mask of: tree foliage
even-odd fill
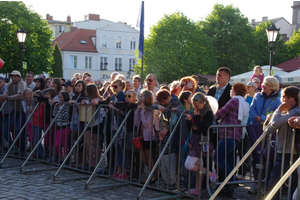
[[[287,51],[288,53],[289,59],[292,59],[298,57],[300,54],[300,34],[299,29],[297,32],[296,29],[293,33],[293,36],[289,39],[290,40],[286,42]]]
[[[55,45],[53,55],[54,62],[53,63],[51,66],[52,70],[52,73],[49,75],[52,77],[63,77],[62,60],[61,52],[58,46],[57,42],[55,42]]]
[[[217,61],[218,61],[219,67],[227,67],[231,69],[233,75],[235,75],[247,71],[250,65],[253,58],[253,54],[254,48],[253,49],[254,40],[252,36],[252,29],[249,25],[248,19],[242,14],[238,8],[234,8],[232,5],[226,6],[221,4],[217,4],[213,6],[213,10],[203,22],[199,22],[199,25],[206,34],[210,36],[213,41],[213,45]]]
[[[23,70],[24,75],[28,71],[32,71],[36,74],[44,72],[48,72],[52,69],[50,68],[52,61],[52,52],[51,41],[52,33],[46,21],[41,19],[41,16],[27,8],[23,2],[13,1],[1,1],[0,4],[1,9],[0,16],[0,41],[1,45],[0,52],[0,57],[4,60],[5,64],[4,67],[0,69],[0,73],[8,73],[15,69],[20,70],[21,62],[21,55],[19,46],[16,34],[16,31],[20,29],[21,25],[27,32],[26,40],[24,44],[25,49],[24,54],[24,62],[27,62],[27,70]]]
[[[202,74],[210,73],[211,68],[216,68],[217,65],[212,47],[212,42],[208,36],[204,32],[200,30],[195,23],[179,12],[177,12],[172,14],[164,16],[155,26],[151,27],[150,34],[145,40],[144,57],[144,74],[155,73],[159,81],[167,81],[169,82],[180,78],[184,76],[201,73]],[[136,73],[140,73],[140,61],[135,68]]]

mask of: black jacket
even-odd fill
[[[218,109],[220,109],[231,99],[230,95],[230,91],[232,87],[229,83],[228,84],[225,89],[222,95],[221,96],[218,101],[219,107]],[[216,91],[216,85],[212,86],[209,90],[207,94],[208,95],[215,97]]]

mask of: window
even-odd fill
[[[103,35],[105,36],[102,36],[101,41],[101,47],[106,48],[107,48],[107,36]]]
[[[100,70],[107,70],[107,69],[108,61],[107,63],[108,58],[106,57],[100,57]]]
[[[130,49],[136,49],[136,42],[135,38],[132,38],[130,42]]]
[[[87,44],[86,40],[80,40],[80,43],[83,44]]]
[[[131,58],[129,60],[129,71],[133,71],[134,67],[134,66],[136,63],[135,59]]]
[[[72,68],[76,69],[77,67],[77,56],[70,55],[70,68],[71,68],[74,69]]]
[[[121,49],[121,38],[119,35],[116,40],[116,47],[117,49]]]
[[[61,25],[59,27],[59,32],[61,33],[65,32],[65,27]]]
[[[85,69],[92,69],[92,57],[90,56],[86,56],[85,59]]]
[[[115,58],[115,71],[122,71],[122,58]]]

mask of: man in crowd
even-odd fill
[[[21,102],[23,95],[24,90],[27,88],[26,83],[22,80],[20,71],[14,70],[9,74],[12,80],[12,81],[7,84],[7,89],[5,93],[5,94],[0,96],[0,101],[3,102],[7,100],[9,100],[11,105],[12,105],[12,110],[14,114],[13,118],[10,122],[14,124],[14,131],[13,136],[16,137],[19,133],[24,124],[26,120],[26,116],[24,112],[22,110]],[[25,128],[21,133],[18,142],[19,152],[18,156],[25,156],[26,150],[26,135]]]
[[[141,79],[139,75],[135,75],[134,77],[133,75],[133,88],[137,96],[138,98],[139,96],[141,88],[142,90],[141,83]]]
[[[208,95],[215,97],[218,102],[219,106],[218,110],[219,109],[220,109],[231,99],[230,94],[231,87],[232,87],[229,82],[231,74],[231,70],[226,67],[222,67],[217,70],[216,77],[216,84],[210,88],[207,94]],[[215,150],[217,148],[218,140],[217,133],[215,129],[214,132],[211,137],[210,137],[213,144]],[[219,181],[223,181],[225,179],[225,175],[219,169]],[[204,165],[206,165],[205,161],[204,160]],[[210,165],[211,167],[211,162]]]
[[[199,76],[195,75],[190,76],[195,80],[197,87],[196,86],[195,92],[202,92],[203,94],[207,94],[206,93],[203,89],[199,87]]]
[[[147,87],[143,90],[148,90],[152,92],[154,97],[154,102],[156,102],[156,94],[159,89],[160,88],[156,87],[157,83],[157,79],[155,75],[153,74],[148,74],[145,81],[146,81],[147,85]]]
[[[68,92],[70,100],[71,99],[72,99],[74,95],[75,95],[73,91],[73,87],[71,85],[71,81],[67,80],[66,80],[64,84],[61,85],[64,86],[65,91]]]
[[[85,81],[86,85],[93,83],[94,83],[94,81],[92,77],[86,77],[84,81]]]
[[[31,89],[31,90],[35,90],[34,89],[36,85],[37,84],[33,81],[34,79],[34,73],[32,71],[28,71],[26,74],[26,81],[27,87]]]
[[[88,77],[92,77],[90,73],[86,72],[84,72],[83,76],[83,80],[84,80]]]

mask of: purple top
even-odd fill
[[[236,125],[234,124],[240,125],[241,123],[242,122],[238,120],[238,114],[239,100],[236,98],[231,98],[225,105],[224,107],[217,111],[216,115],[215,115],[217,119],[220,119],[220,125]],[[241,128],[219,128],[219,140],[225,139],[225,131],[226,133],[226,138],[234,138],[234,136],[236,140],[240,141],[241,137]],[[234,135],[234,129],[236,134]],[[226,131],[224,130],[227,129]]]
[[[137,109],[136,108],[135,113],[134,125],[138,127],[138,132],[140,129],[140,122],[142,122],[143,130],[143,135],[144,141],[156,140],[155,139],[154,122],[152,122],[154,117],[153,116],[153,110],[148,110],[140,109],[142,110]],[[152,139],[151,136],[151,132],[152,134]]]

